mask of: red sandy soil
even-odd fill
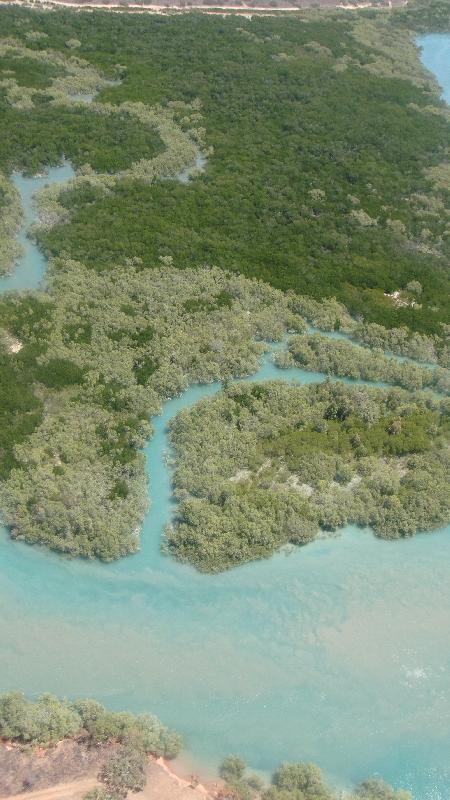
[[[90,746],[84,741],[64,740],[52,748],[26,751],[7,743],[0,744],[0,800],[74,800],[80,800],[87,791],[98,784],[97,776],[104,762],[115,745]],[[171,765],[161,759],[149,759],[147,770],[147,786],[143,792],[130,796],[139,800],[213,800],[219,793],[219,784],[212,784],[208,787],[189,777],[179,777],[172,769]]]

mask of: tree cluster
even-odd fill
[[[35,701],[28,700],[21,692],[10,692],[0,696],[0,738],[10,740],[21,745],[36,745],[49,746],[65,738],[87,738],[94,744],[110,741],[148,753],[169,758],[175,757],[181,748],[181,740],[178,734],[168,729],[154,716],[148,714],[136,715],[129,712],[115,712],[107,710],[98,701],[89,699],[71,702],[59,699],[51,694],[43,694]]]
[[[446,395],[450,394],[450,370],[442,368],[429,368],[408,360],[400,360],[396,357],[386,355],[382,350],[360,347],[345,339],[332,339],[328,336],[313,334],[292,337],[289,341],[288,350],[277,353],[276,363],[281,367],[297,366],[329,375],[335,375],[352,379],[392,384],[413,391],[429,388]]]
[[[349,522],[372,527],[378,536],[395,539],[444,525],[449,520],[448,475],[449,401],[435,401],[431,397],[415,396],[398,389],[386,390],[348,386],[330,381],[301,387],[279,382],[234,384],[218,395],[202,400],[190,409],[180,412],[171,424],[171,439],[174,449],[174,489],[178,502],[176,517],[166,532],[165,548],[179,559],[189,561],[202,571],[217,572],[254,559],[267,557],[285,544],[306,545],[322,531],[334,531]]]
[[[381,779],[372,778],[362,782],[352,792],[337,793],[328,786],[320,769],[314,764],[301,762],[295,763],[283,763],[273,775],[270,787],[266,787],[259,777],[246,774],[246,764],[239,756],[233,755],[224,760],[220,769],[220,773],[226,784],[221,796],[221,800],[339,800],[397,800],[412,800],[410,793],[401,789],[396,790]]]
[[[2,33],[25,51],[22,61],[5,52],[7,75],[3,78],[0,168],[37,170],[65,155],[79,165],[90,161],[97,168],[114,170],[134,159],[137,146],[145,146],[140,158],[147,160],[148,135],[130,119],[107,119],[98,111],[58,106],[69,93],[85,91],[88,84],[102,91],[95,106],[115,106],[123,117],[127,104],[168,109],[174,100],[189,105],[198,98],[204,131],[191,112],[179,114],[178,137],[196,146],[199,137],[215,150],[206,171],[187,187],[165,180],[150,184],[136,174],[88,204],[77,191],[77,206],[66,223],[42,233],[42,244],[55,255],[65,253],[98,269],[111,268],[126,254],[154,266],[161,256],[172,256],[178,267],[212,263],[318,299],[335,295],[354,313],[390,328],[401,325],[441,337],[441,323],[447,321],[449,222],[446,190],[435,188],[427,170],[446,162],[448,126],[436,85],[421,66],[417,49],[405,29],[407,10],[399,23],[396,16],[327,14],[308,19],[263,17],[241,22],[204,16],[154,18],[146,15],[72,16],[63,10],[52,15],[2,7]],[[419,305],[397,306],[387,294],[405,289],[414,280],[424,287]],[[43,88],[33,87],[33,69],[50,71],[42,76]],[[108,86],[104,77],[125,78],[120,85]],[[66,45],[71,39],[81,44],[74,51]],[[64,126],[58,124],[58,114],[64,114]]]

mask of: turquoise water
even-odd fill
[[[42,281],[46,270],[46,260],[44,256],[28,237],[27,233],[35,218],[32,200],[32,195],[49,183],[62,183],[75,175],[73,168],[69,163],[65,163],[61,166],[50,168],[45,176],[30,178],[17,174],[12,175],[12,180],[21,195],[24,217],[24,224],[18,236],[18,240],[22,247],[25,254],[12,274],[0,278],[0,293],[11,290],[28,289],[36,289]]]
[[[395,784],[413,788],[415,800],[449,800],[450,652],[450,528],[404,541],[382,542],[369,532],[348,527],[343,534],[219,576],[205,576],[160,554],[161,532],[173,509],[169,473],[165,465],[168,421],[177,411],[218,390],[218,385],[192,386],[183,396],[165,403],[163,414],[155,419],[155,435],[146,449],[152,506],[143,526],[141,552],[114,564],[74,561],[10,540],[5,530],[0,536],[0,692],[18,686],[33,695],[47,689],[63,696],[96,696],[114,709],[152,710],[184,734],[188,758],[206,773],[229,751],[241,752],[255,770],[270,771],[283,759],[315,760],[340,787],[377,772]],[[17,287],[35,285],[46,263],[32,245],[15,276]],[[278,371],[267,355],[256,377],[263,379],[283,376],[307,383],[324,377],[299,370]],[[33,184],[16,179],[28,204]]]
[[[422,61],[429,71],[435,75],[441,87],[443,99],[450,104],[450,34],[428,34],[417,37],[416,42],[422,49],[421,55]]]

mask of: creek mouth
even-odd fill
[[[448,764],[450,581],[450,528],[402,541],[384,542],[349,525],[338,537],[319,540],[303,548],[217,576],[203,575],[160,554],[162,529],[174,511],[170,472],[166,463],[168,422],[178,411],[219,390],[221,385],[191,386],[183,395],[165,403],[162,414],[154,419],[155,434],[146,449],[152,507],[144,522],[139,553],[112,564],[72,560],[11,540],[5,530],[0,537],[0,685],[2,692],[18,686],[31,695],[48,690],[67,697],[94,696],[113,709],[151,710],[184,735],[189,757],[207,774],[228,752],[240,752],[253,768],[269,772],[281,760],[311,760],[317,762],[337,786],[346,786],[376,771],[393,784],[412,789],[415,800],[447,800],[450,777]],[[1,280],[1,290],[35,288],[45,275],[45,258],[28,239],[31,250],[13,275]],[[324,378],[301,369],[278,371],[267,353],[252,380],[293,379],[305,384]],[[67,180],[72,174],[68,164],[39,179],[15,178],[28,216],[36,181]]]

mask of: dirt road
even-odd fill
[[[158,762],[151,761],[147,769],[147,784],[143,792],[129,796],[135,800],[213,800],[213,795],[204,787],[200,785],[194,788],[189,782],[174,775],[162,761]],[[0,800],[80,800],[87,791],[99,784],[95,777],[85,777],[74,781],[57,784],[47,788],[14,795],[7,798],[0,796]]]

